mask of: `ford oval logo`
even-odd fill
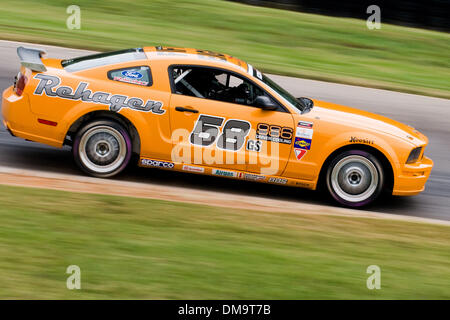
[[[122,75],[125,77],[135,79],[139,79],[143,77],[143,75],[137,71],[122,71]]]

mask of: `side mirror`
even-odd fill
[[[313,101],[310,99],[305,97],[296,98],[299,100],[304,104],[307,109],[312,109],[314,105]]]
[[[276,110],[278,107],[269,97],[265,96],[257,96],[255,100],[254,99],[254,104],[255,106],[268,111],[272,110]]]

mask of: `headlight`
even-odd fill
[[[412,150],[406,162],[408,164],[416,162],[418,160],[421,153],[423,147],[417,147]]]

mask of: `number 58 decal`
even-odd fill
[[[218,148],[226,150],[237,151],[241,149],[245,142],[245,139],[249,133],[251,126],[249,122],[240,120],[230,119],[226,121],[221,134],[220,128],[225,118],[206,115],[200,115],[190,136],[190,142],[195,145],[208,146],[212,145],[216,143]]]

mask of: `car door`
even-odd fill
[[[252,172],[259,174],[281,174],[285,167],[288,159],[292,143],[293,121],[292,115],[278,105],[277,110],[267,111],[253,105],[254,98],[258,95],[265,94],[259,87],[243,76],[223,69],[197,66],[172,66],[169,71],[172,83],[172,95],[170,101],[170,118],[172,130],[173,151],[172,156],[173,161],[195,164],[206,166]],[[261,172],[261,168],[265,168],[267,172]]]

